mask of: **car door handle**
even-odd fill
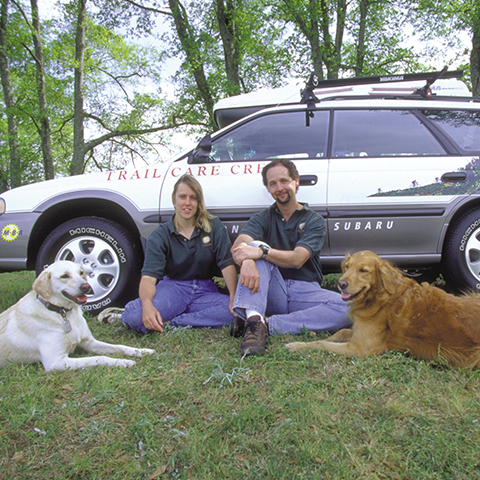
[[[462,182],[466,180],[467,178],[466,172],[447,172],[442,175],[441,180],[443,183],[458,182]]]
[[[300,175],[299,179],[300,181],[300,186],[312,186],[316,184],[318,180],[318,177],[315,175]]]

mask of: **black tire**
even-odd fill
[[[93,293],[89,295],[87,303],[81,308],[95,315],[106,307],[123,307],[125,303],[137,295],[143,255],[140,253],[134,238],[124,227],[112,221],[97,217],[80,217],[66,222],[57,227],[49,234],[40,247],[36,261],[36,269],[37,275],[48,265],[58,260],[70,260],[81,265],[85,271],[88,283],[92,286]]]
[[[451,227],[448,232],[444,245],[442,261],[442,271],[444,278],[447,283],[455,292],[462,293],[466,293],[474,291],[480,292],[480,209],[476,209],[468,212],[459,218]]]
[[[405,270],[405,275],[410,278],[411,278],[420,284],[424,282],[431,284],[436,281],[440,273],[440,269],[437,265],[437,267],[433,267],[428,269]]]

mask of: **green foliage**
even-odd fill
[[[176,88],[176,94],[183,111],[188,112],[188,120],[193,127],[192,132],[208,133],[215,127],[208,116],[212,113],[206,110],[206,104],[201,95],[199,86],[192,74],[192,69],[201,66],[205,73],[211,97],[212,104],[219,99],[229,95],[230,89],[226,68],[226,57],[219,31],[218,20],[214,6],[205,9],[205,2],[195,1],[189,3],[182,21],[190,34],[190,45],[195,44],[192,48],[196,55],[194,64],[188,56],[175,31],[173,18],[169,21],[170,29],[162,37],[168,57],[181,59],[181,63],[171,80]],[[281,24],[268,14],[271,9],[260,0],[245,2],[236,1],[226,2],[234,7],[233,17],[235,41],[238,51],[238,57],[240,82],[239,91],[245,93],[264,86],[278,86],[284,83],[286,73],[290,72],[294,56],[284,42]]]
[[[436,40],[437,44],[436,52],[431,53],[441,55],[445,50],[453,51],[457,51],[457,58],[449,61],[453,63],[465,57],[470,53],[461,48],[461,33],[467,33],[470,37],[476,29],[480,36],[479,26],[480,28],[480,4],[475,0],[418,0],[407,5],[409,19],[417,35],[422,39],[426,41]]]
[[[182,128],[186,135],[200,136],[213,130],[211,111],[214,102],[233,93],[278,86],[295,77],[305,78],[319,62],[322,74],[326,76],[368,75],[438,69],[435,63],[444,49],[458,49],[458,58],[469,67],[463,50],[459,49],[458,31],[470,33],[477,28],[478,6],[474,0],[452,2],[423,0],[417,2],[356,0],[352,1],[266,0],[233,0],[174,2],[128,2],[124,0],[96,0],[87,4],[84,83],[85,137],[85,155],[86,171],[124,167],[128,160],[159,158],[159,148],[169,144],[173,129]],[[73,105],[76,25],[78,0],[62,1],[58,5],[58,15],[50,19],[40,18],[55,172],[59,175],[67,175],[73,152]],[[43,178],[39,123],[32,40],[29,28],[30,10],[29,1],[10,3],[7,34],[9,67],[13,85],[21,148],[21,158],[24,184]],[[221,4],[226,12],[232,50],[228,56],[220,32],[220,18],[216,7]],[[428,51],[422,52],[407,46],[413,33],[425,40],[442,39],[441,43],[430,42]],[[178,4],[182,14],[179,22],[188,34],[181,42],[169,5]],[[8,146],[4,142],[0,146],[0,169],[8,173]],[[227,58],[237,66],[238,84],[232,85],[232,67]],[[199,69],[203,71],[206,84],[200,88],[198,78],[193,74]],[[478,76],[476,67],[466,75],[476,85]],[[168,62],[175,62],[175,72],[163,70]],[[0,118],[0,133],[5,131],[3,114]]]
[[[85,124],[90,151],[88,158],[92,160],[90,169],[111,169],[123,167],[126,163],[125,159],[137,156],[146,158],[167,140],[162,133],[151,133],[154,126],[162,128],[179,123],[171,122],[172,112],[161,91],[156,85],[160,84],[160,65],[163,58],[158,51],[129,42],[121,32],[111,30],[95,21],[95,5],[88,3],[92,11],[86,22],[86,55],[84,76]],[[58,175],[67,175],[73,151],[73,75],[75,52],[76,2],[61,4],[63,16],[46,21],[41,18],[47,92],[55,170]],[[30,16],[28,5],[18,3],[16,9],[11,6],[8,19],[9,69],[14,88],[20,141],[23,176],[23,183],[41,180],[43,176],[43,165],[40,144],[39,115],[35,80],[35,60],[31,54],[33,48],[28,23]],[[94,141],[101,136],[116,134],[123,135],[122,140]],[[116,27],[124,27],[126,23],[117,17]],[[110,11],[107,4],[98,6],[106,11]],[[0,162],[9,157],[7,152],[1,158]],[[8,164],[2,163],[3,170],[8,170]]]

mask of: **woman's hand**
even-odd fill
[[[230,313],[234,316],[236,316],[236,314],[233,309],[234,297],[230,297],[229,307]]]
[[[142,321],[146,329],[160,331],[158,332],[163,332],[163,323],[162,318],[158,310],[153,305],[152,301],[156,291],[156,278],[148,276],[142,276],[141,279],[139,289],[139,295],[142,306]]]
[[[145,327],[149,330],[155,330],[163,333],[163,323],[162,318],[158,310],[155,308],[151,302],[146,302],[142,304],[142,321]]]
[[[230,296],[229,305],[229,309],[232,315],[236,315],[233,309],[233,305],[237,284],[237,271],[235,265],[231,265],[224,267],[221,271],[227,288],[229,292],[229,298]]]

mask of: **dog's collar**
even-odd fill
[[[62,316],[63,320],[62,322],[62,326],[65,332],[66,333],[70,332],[72,329],[70,322],[66,317],[67,312],[68,312],[72,309],[66,309],[66,308],[55,305],[45,300],[44,298],[37,294],[37,299],[49,310],[58,313]]]

